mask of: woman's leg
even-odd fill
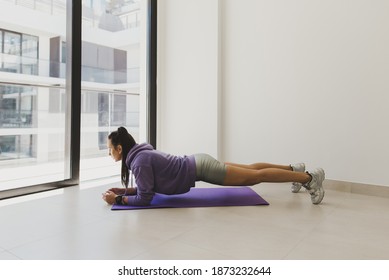
[[[239,164],[226,162],[225,164],[228,166],[232,166],[239,167],[247,169],[259,170],[263,169],[272,168],[280,169],[292,171],[293,170],[291,166],[289,165],[280,165],[267,163],[263,163],[245,164]]]
[[[233,164],[228,163],[226,166],[226,174],[224,182],[224,185],[237,186],[253,185],[258,184],[264,182],[298,182],[302,184],[306,184],[311,180],[311,176],[307,173],[303,172],[293,172],[289,166],[287,166],[266,164],[252,165],[248,168],[245,167],[245,165]],[[254,167],[262,167],[264,166],[273,166],[271,167],[265,167],[261,169],[257,169]]]
[[[274,168],[279,169],[292,171],[305,172],[305,164],[301,163],[290,165],[281,165],[266,163],[261,163],[247,164],[249,165],[243,164],[229,163],[225,163],[228,167],[228,165],[248,169],[258,170],[270,168]],[[292,182],[292,184],[291,189],[293,193],[297,193],[301,189],[302,185],[301,183],[297,182]]]
[[[310,194],[312,203],[317,204],[321,203],[325,193],[322,184],[325,178],[325,173],[323,169],[319,168],[309,173],[305,173],[305,164],[299,164],[291,166],[276,165],[264,163],[260,163],[248,165],[226,163],[226,173],[224,181],[224,185],[238,186],[253,185],[265,182],[294,182],[293,184],[299,184],[297,191],[292,188],[292,192],[298,192],[302,185],[304,186]]]
[[[222,163],[207,154],[195,154],[197,180],[199,180],[214,184],[234,186],[242,186],[253,185],[265,182],[298,182],[304,184],[310,181],[311,176],[304,172],[295,172],[291,166],[285,165],[279,165],[267,163],[256,163],[247,165],[243,164],[229,163]]]

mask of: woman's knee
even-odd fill
[[[227,166],[227,169],[225,181],[224,180],[225,185],[249,186],[257,184],[261,182],[260,178],[260,174],[258,170],[256,170],[244,168],[232,166]]]

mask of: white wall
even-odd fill
[[[204,151],[218,157],[218,123],[219,101],[218,51],[219,43],[218,18],[219,0],[184,1],[180,0],[165,0],[158,3],[158,117],[157,147],[165,151],[176,154],[190,154]]]
[[[280,163],[305,161],[309,167],[323,166],[329,179],[389,186],[389,109],[389,17],[389,2],[376,0],[335,1],[289,0],[266,1],[262,0],[224,0],[216,1],[164,0],[159,11],[159,67],[158,71],[159,115],[159,148],[177,152],[187,153],[210,150],[224,160],[242,162],[266,161]],[[220,109],[222,120],[217,117]]]

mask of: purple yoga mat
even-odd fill
[[[139,209],[162,208],[177,208],[200,207],[232,206],[243,206],[266,205],[270,204],[249,187],[218,187],[216,188],[192,188],[188,193],[177,195],[171,195],[155,194],[150,206],[113,205],[111,210],[130,210]]]

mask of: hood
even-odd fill
[[[143,151],[147,151],[154,150],[153,146],[147,143],[142,143],[144,144],[135,144],[135,145],[129,152],[126,159],[126,164],[129,169],[131,166],[131,164],[137,155],[138,154]]]

